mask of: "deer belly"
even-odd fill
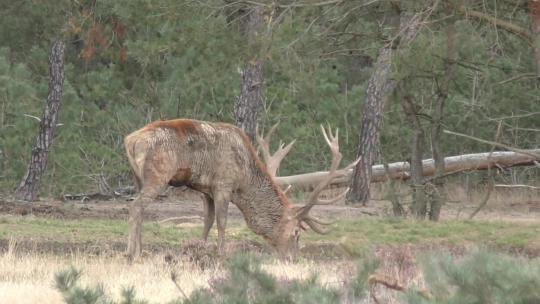
[[[180,168],[176,173],[170,180],[168,184],[175,187],[185,186],[190,184],[191,182],[191,175],[192,177],[191,169],[187,168]]]

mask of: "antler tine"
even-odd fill
[[[318,224],[328,226],[326,225],[331,225],[335,223],[335,221],[328,222],[324,221],[321,220],[315,217],[309,216],[309,220],[310,220]]]
[[[344,193],[343,193],[332,199],[328,200],[323,200],[319,199],[320,193],[336,178],[344,175],[347,172],[343,170],[337,170],[342,158],[342,156],[339,150],[339,142],[338,137],[339,131],[336,127],[335,135],[332,131],[332,128],[328,127],[328,131],[321,125],[320,127],[324,138],[330,149],[332,154],[332,160],[330,170],[326,178],[318,184],[308,198],[308,203],[304,207],[300,208],[297,217],[301,219],[310,217],[308,215],[311,208],[316,205],[325,205],[334,203],[343,197]]]
[[[269,141],[275,130],[278,126],[280,123],[280,121],[279,121],[273,125],[270,129],[265,137],[264,136],[265,142],[266,140],[269,144]]]
[[[284,144],[280,141],[279,147],[274,154],[271,154],[270,149],[270,143],[271,137],[278,126],[279,122],[273,125],[265,136],[259,133],[257,129],[256,139],[262,151],[263,157],[267,167],[268,171],[273,179],[277,176],[277,171],[281,162],[291,149],[294,144],[296,140],[294,140],[290,143],[287,146],[283,147]]]
[[[333,222],[325,222],[313,217],[309,216],[308,216],[302,221],[305,223],[314,231],[317,233],[322,234],[327,234],[328,232],[328,230],[326,230],[319,226],[323,225],[325,225],[324,226],[333,224]]]
[[[288,185],[286,189],[283,190],[283,193],[286,194],[292,187],[292,185]]]
[[[263,134],[260,132],[259,131],[259,127],[260,126],[256,125],[256,140],[260,148],[263,149],[263,153],[265,152],[264,147],[266,144]]]

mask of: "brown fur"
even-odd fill
[[[248,149],[251,156],[254,160],[257,167],[268,179],[272,180],[272,179],[265,165],[259,158],[256,151],[249,138],[244,132],[240,131],[239,133]],[[290,206],[288,200],[277,184],[273,182],[272,185],[273,190],[277,193],[283,206]]]
[[[299,223],[294,216],[294,210],[281,190],[272,179],[265,166],[259,159],[253,146],[247,136],[238,128],[229,124],[205,122],[185,119],[178,119],[167,121],[156,121],[126,136],[124,141],[127,155],[141,195],[133,202],[130,211],[130,229],[128,245],[128,254],[133,257],[140,254],[141,248],[140,228],[144,206],[148,201],[154,199],[166,185],[179,186],[184,185],[205,194],[204,204],[205,220],[203,238],[206,239],[215,217],[218,227],[218,248],[223,251],[228,202],[233,202],[242,212],[250,229],[264,238],[280,252],[286,254],[297,249]]]
[[[186,134],[197,134],[198,132],[194,122],[190,120],[180,119],[175,120],[162,120],[153,122],[146,126],[145,129],[166,128],[174,130],[178,135],[180,139],[184,138]]]

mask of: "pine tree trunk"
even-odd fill
[[[41,177],[46,168],[49,150],[52,143],[54,130],[56,126],[58,118],[58,112],[63,92],[64,72],[64,58],[65,44],[61,41],[56,41],[52,47],[49,59],[50,69],[49,91],[43,115],[41,119],[35,145],[31,153],[31,159],[29,163],[28,169],[21,183],[14,194],[17,199],[28,201],[35,201],[38,193]]]
[[[260,38],[265,40],[265,37],[261,37],[263,21],[261,8],[255,7],[250,12],[247,17],[247,22],[242,23],[240,29],[241,33],[245,35],[247,40],[247,45],[254,57],[253,59],[247,61],[242,72],[242,82],[240,95],[236,98],[234,108],[235,125],[242,129],[248,136],[253,143],[255,143],[256,137],[256,128],[259,109],[262,103],[261,90],[263,79],[263,68],[264,64]]]
[[[402,102],[402,107],[412,128],[411,152],[410,167],[410,174],[412,193],[412,213],[418,218],[423,219],[427,212],[427,204],[424,186],[423,167],[423,162],[422,164],[424,149],[424,132],[418,116],[418,110],[415,104],[411,101],[410,96],[404,95]]]
[[[444,183],[445,164],[441,141],[442,133],[443,116],[446,99],[448,98],[449,87],[453,74],[454,61],[453,50],[455,30],[453,24],[450,24],[447,30],[447,59],[445,65],[445,72],[444,77],[438,88],[438,95],[436,99],[432,116],[431,141],[433,158],[435,167],[434,178],[433,182],[435,187],[434,191],[431,197],[430,209],[429,216],[430,220],[437,221],[439,220],[441,208],[445,200]]]
[[[351,184],[351,191],[347,194],[346,203],[362,203],[362,205],[366,205],[370,197],[371,168],[375,161],[379,142],[380,132],[382,128],[384,108],[386,101],[393,91],[395,87],[395,81],[390,78],[390,69],[392,62],[393,53],[391,45],[387,44],[381,50],[378,56],[373,73],[369,79],[362,111],[361,129],[357,151],[357,156],[360,160],[355,167]],[[406,46],[414,39],[420,27],[421,21],[420,14],[412,15],[406,12],[402,12],[400,18],[400,31],[404,32],[400,44]]]
[[[435,187],[433,194],[431,196],[430,209],[429,216],[430,220],[437,221],[439,220],[440,212],[445,199],[444,190],[444,181],[443,179],[445,170],[444,165],[444,156],[441,145],[442,129],[442,117],[446,96],[439,96],[433,115],[433,124],[431,132],[431,140],[432,152],[435,168],[433,183]]]
[[[263,62],[260,58],[247,63],[242,75],[242,83],[241,94],[236,99],[234,107],[235,124],[245,132],[253,143],[255,143],[256,133],[256,127],[259,109],[262,102],[261,99],[261,86],[263,79]]]
[[[531,42],[534,56],[535,60],[536,72],[539,77],[540,75],[540,0],[528,0],[530,25],[531,37]]]
[[[382,127],[384,106],[387,97],[393,89],[394,85],[393,81],[389,79],[389,73],[392,56],[392,50],[390,46],[386,46],[381,50],[375,65],[375,69],[368,83],[365,100],[362,111],[363,115],[361,123],[361,129],[357,154],[359,161],[355,168],[352,179],[351,191],[347,194],[347,202],[366,204],[370,197],[370,190],[371,170],[372,166],[375,162],[380,133]]]

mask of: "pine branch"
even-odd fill
[[[466,17],[470,16],[491,23],[497,27],[513,33],[523,38],[529,42],[531,42],[532,39],[530,31],[526,28],[508,21],[503,20],[498,18],[484,13],[469,9],[462,5],[455,6],[456,11],[466,16]]]

